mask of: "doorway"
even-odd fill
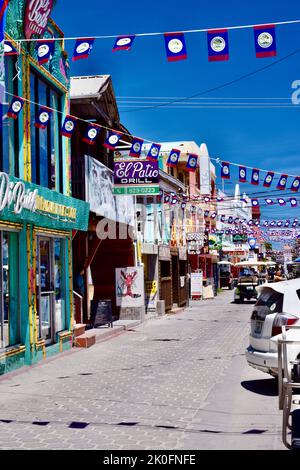
[[[37,236],[37,269],[36,276],[37,298],[37,316],[39,339],[44,339],[46,344],[50,344],[55,342],[55,334],[60,331],[66,329],[65,292],[63,279],[65,278],[64,273],[64,248],[65,240],[62,238],[58,238],[43,236]]]

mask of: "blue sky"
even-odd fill
[[[90,59],[71,63],[71,75],[111,74],[116,97],[187,97],[223,84],[273,63],[274,65],[254,75],[205,96],[207,102],[212,103],[212,97],[218,103],[223,103],[225,98],[230,102],[235,102],[238,97],[249,103],[258,101],[291,103],[291,85],[294,80],[300,80],[300,24],[277,27],[277,57],[261,59],[255,57],[253,33],[251,29],[229,31],[230,61],[209,64],[207,56],[207,41],[205,33],[186,34],[188,59],[170,64],[166,59],[163,36],[136,38],[131,51],[121,51],[112,53],[113,39],[96,40]],[[138,108],[126,108],[122,104],[120,112],[122,122],[133,134],[155,141],[194,140],[199,144],[206,142],[210,156],[265,169],[299,174],[300,136],[300,105],[276,109],[207,109],[182,107],[178,109],[163,108],[142,110]],[[272,0],[244,2],[236,0],[227,1],[217,0],[213,2],[188,0],[181,3],[169,0],[148,2],[132,1],[101,2],[94,0],[74,5],[74,0],[58,0],[52,16],[64,32],[66,37],[176,31],[192,29],[263,23],[300,19],[300,2],[293,0]],[[277,207],[264,209],[262,213],[269,217],[281,217],[284,209]],[[284,216],[299,216],[299,209],[285,210]],[[74,41],[67,41],[66,47],[71,56],[74,48]],[[298,49],[299,53],[276,64],[274,63]],[[254,192],[256,187],[249,185],[242,185],[248,192]],[[141,98],[137,100],[142,107],[149,99]],[[226,182],[225,190],[232,191],[233,185]],[[278,191],[278,197],[285,195]],[[274,100],[281,97],[286,100]],[[264,189],[261,185],[257,191]]]

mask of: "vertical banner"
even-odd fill
[[[273,25],[263,25],[261,26],[255,26],[254,29],[255,48],[256,52],[256,57],[258,58],[273,57],[277,55],[276,47],[276,43],[275,26]]]
[[[228,33],[227,29],[221,29],[219,30],[210,30],[207,32],[208,50],[208,61],[224,61],[229,60],[229,52]]]
[[[202,156],[201,155],[199,164],[200,166],[200,194],[203,195],[210,195],[211,188],[210,167],[210,160],[209,156]]]
[[[1,131],[2,133],[2,103],[4,102],[5,88],[5,76],[4,53],[4,32],[5,12],[7,4],[7,0],[0,0],[0,107],[1,107],[0,111],[1,123],[0,122]]]

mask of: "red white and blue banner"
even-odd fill
[[[109,131],[108,135],[103,145],[108,149],[113,150],[115,150],[116,146],[117,146],[122,135],[122,134],[116,131]]]
[[[226,179],[230,179],[230,166],[228,162],[222,162],[221,165],[221,178]]]
[[[267,205],[273,205],[274,203],[274,201],[270,198],[266,198],[265,201]]]
[[[114,45],[112,50],[113,52],[121,50],[130,50],[132,46],[133,42],[135,38],[135,35],[127,35],[129,36],[123,35],[125,36],[120,36],[116,38]]]
[[[254,26],[254,35],[256,55],[257,58],[272,57],[277,56],[276,45],[276,40],[275,25],[265,25],[261,26]]]
[[[229,50],[228,33],[227,29],[220,29],[218,30],[210,30],[207,32],[208,52],[208,61],[225,61],[229,59]]]
[[[52,109],[49,108],[45,106],[40,106],[36,117],[35,126],[36,127],[40,129],[46,129],[49,124],[51,117],[52,113]]]
[[[259,200],[257,198],[253,198],[255,199],[252,199],[252,206],[254,207],[259,206]]]
[[[186,43],[185,42],[184,34],[180,32],[175,33],[165,33],[164,35],[167,58],[168,62],[172,62],[186,59],[187,57]]]
[[[294,198],[290,198],[290,203],[291,207],[296,207],[298,205],[297,201],[298,200]]]
[[[189,154],[187,164],[186,162],[186,167],[185,167],[187,171],[191,172],[195,172],[197,168],[198,162],[198,156],[195,154]]]
[[[75,129],[76,123],[77,123],[77,119],[75,117],[68,115],[66,115],[60,132],[62,136],[64,136],[70,139]]]
[[[271,185],[273,181],[274,176],[274,172],[268,172],[264,180],[263,186],[269,188]]]
[[[132,144],[131,147],[129,154],[129,156],[133,157],[138,158],[141,156],[142,146],[144,141],[142,139],[138,138],[133,138]]]
[[[75,61],[80,59],[84,59],[88,58],[91,52],[95,39],[93,38],[84,38],[80,39],[77,39],[76,41],[72,59],[72,61]]]
[[[252,185],[259,185],[259,169],[254,168],[252,171],[251,182]]]
[[[54,45],[55,47],[54,41],[46,40],[41,41],[37,42],[36,47],[36,51],[39,64],[41,65],[46,63],[53,57],[54,53]]]
[[[282,174],[280,178],[279,179],[277,186],[277,189],[282,190],[284,190],[286,187],[288,176],[287,174]]]
[[[4,43],[4,52],[5,56],[9,56],[18,55],[18,52],[14,45],[13,45],[11,41],[7,40],[5,40]]]
[[[300,177],[295,177],[295,179],[294,179],[290,189],[294,192],[298,192],[300,184]]]
[[[245,183],[246,181],[247,183],[247,170],[245,166],[239,166],[239,182]]]
[[[180,155],[180,150],[172,149],[168,157],[168,159],[166,165],[170,167],[175,167],[177,166]]]
[[[7,112],[7,116],[15,119],[18,117],[22,109],[24,104],[24,100],[21,98],[17,96],[14,96],[10,104],[9,108]]]
[[[282,206],[286,205],[286,201],[282,198],[278,198],[277,200],[279,205]]]
[[[87,129],[84,136],[83,141],[87,143],[92,145],[95,144],[95,141],[98,134],[99,134],[100,128],[90,124]]]
[[[151,161],[157,161],[159,158],[159,154],[161,146],[160,144],[156,144],[154,142],[151,146],[147,155],[147,159]]]

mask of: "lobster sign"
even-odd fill
[[[24,24],[25,36],[26,39],[30,39],[33,34],[41,36],[43,35],[46,29],[47,25],[53,6],[53,0],[27,0],[26,5]]]

